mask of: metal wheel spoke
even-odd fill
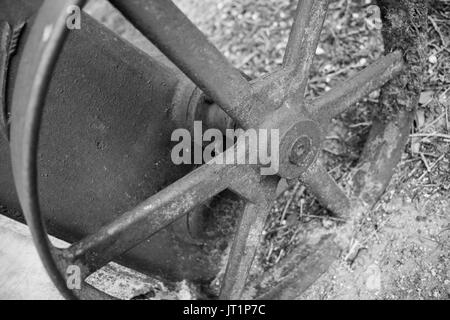
[[[266,220],[269,214],[275,193],[277,179],[269,176],[255,186],[251,178],[248,183],[243,183],[239,189],[242,190],[247,188],[256,189],[263,199],[256,199],[256,202],[248,202],[239,222],[236,234],[230,254],[221,292],[220,298],[225,300],[234,299],[240,299],[245,286],[248,275],[260,243]],[[260,175],[255,173],[255,177]],[[236,191],[241,194],[239,190]]]
[[[414,117],[414,112],[401,111],[396,114],[392,114],[392,118],[389,122],[377,119],[373,123],[372,128],[365,146],[359,163],[353,174],[353,196],[359,198],[367,205],[371,207],[376,203],[383,194],[394,173],[394,169],[400,160],[408,140],[411,127]]]
[[[288,94],[293,94],[302,98],[306,87],[311,66],[320,37],[323,24],[326,16],[329,0],[300,0],[297,9],[296,14],[290,35],[283,64],[285,69],[292,69],[291,80],[288,90]]]
[[[373,91],[379,89],[390,80],[399,74],[403,68],[402,52],[396,51],[380,59],[339,86],[311,102],[310,110],[322,123],[327,124],[331,118],[335,117],[345,111],[349,110],[357,102]]]
[[[266,219],[271,207],[248,203],[241,217],[228,262],[227,269],[223,280],[223,284],[221,292],[220,299],[225,300],[240,299],[243,290],[257,249],[258,248]]]
[[[231,180],[236,179],[237,167],[226,165],[204,165],[148,199],[133,209],[125,213],[115,220],[102,228],[96,233],[85,238],[72,246],[64,252],[64,257],[70,262],[74,262],[82,267],[84,276],[88,275],[120,255],[132,248],[185,214],[196,206],[227,188]]]
[[[317,161],[302,175],[301,179],[308,189],[322,205],[335,214],[340,217],[346,217],[349,215],[351,208],[351,201],[342,189],[338,185],[336,182],[329,174],[321,163]]]
[[[254,125],[255,119],[249,109],[252,94],[250,85],[240,72],[233,67],[214,45],[209,42],[204,34],[169,0],[109,0],[128,20],[150,40],[182,71],[244,128]]]

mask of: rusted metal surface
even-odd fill
[[[246,207],[239,222],[236,236],[232,248],[232,253],[229,257],[226,272],[224,277],[220,295],[220,299],[226,300],[241,299],[241,295],[246,285],[246,280],[258,247],[267,216],[270,209],[266,203],[259,204],[247,203]]]
[[[325,126],[329,123],[331,119],[356,106],[356,103],[366,96],[386,83],[402,72],[404,65],[403,59],[401,51],[396,51],[381,58],[365,69],[330,91],[324,94],[320,97],[310,102],[307,106],[309,111],[316,116],[318,120]]]
[[[426,0],[400,0],[395,2],[388,0],[379,0],[377,2],[380,8],[383,25],[382,32],[385,43],[385,48],[386,52],[392,52],[398,50],[403,51],[403,58],[405,62],[405,71],[402,75],[393,80],[390,84],[383,88],[382,100],[380,104],[382,117],[389,122],[389,114],[395,115],[400,110],[414,111],[417,105],[417,95],[423,90],[424,72],[426,56],[425,51],[427,44],[428,5],[430,1]]]
[[[338,216],[343,218],[347,217],[351,214],[352,202],[343,190],[329,174],[324,166],[319,162],[317,162],[309,167],[307,171],[302,175],[301,180],[309,190],[323,206]]]
[[[40,139],[38,167],[41,203],[40,207],[50,233],[72,243],[96,231],[124,212],[131,209],[147,198],[192,170],[191,166],[174,166],[170,158],[170,135],[175,128],[187,126],[187,122],[200,119],[175,118],[175,112],[185,115],[188,107],[201,109],[219,107],[192,101],[188,97],[185,101],[173,99],[179,90],[178,83],[189,81],[184,76],[166,68],[156,60],[143,54],[92,19],[83,14],[82,19],[82,29],[70,34],[54,71],[45,105]],[[201,279],[211,277],[217,272],[217,266],[209,263],[209,254],[200,247],[187,244],[174,233],[180,231],[169,228],[118,258],[122,263],[144,272],[175,280],[188,279]],[[9,208],[20,210],[10,166],[11,162],[8,141],[2,137],[0,141],[0,182],[3,187],[0,191],[0,202]],[[33,7],[34,1],[17,1],[11,2],[2,0],[0,16],[8,18],[12,11],[18,11],[29,4],[36,11],[40,6]],[[9,75],[9,87],[13,85],[17,72],[17,60]],[[17,58],[21,57],[24,49],[22,44],[18,49]],[[23,45],[28,36],[29,27],[24,34]],[[206,120],[218,122],[213,115]],[[191,83],[189,97],[195,86]]]
[[[161,0],[148,1],[144,0],[117,1],[113,0],[111,3],[126,17],[148,38],[201,89],[224,109],[227,114],[237,121],[242,127],[247,128],[255,124],[250,111],[251,90],[250,85],[243,75],[230,64],[225,58],[188,19],[171,1]]]
[[[403,66],[400,52],[394,52],[363,71],[336,90],[311,103],[304,101],[304,90],[328,4],[327,0],[300,0],[283,69],[260,80],[249,82],[237,71],[226,60],[170,1],[160,0],[111,1],[146,36],[150,39],[203,91],[243,128],[275,128],[281,130],[280,157],[281,169],[278,175],[287,178],[301,178],[320,202],[340,216],[350,215],[353,205],[318,161],[324,129],[331,117],[347,110],[360,98],[383,85],[400,72]],[[167,227],[200,203],[229,187],[249,201],[240,222],[230,256],[221,297],[233,299],[240,296],[259,242],[259,236],[270,207],[268,199],[274,198],[275,186],[254,174],[256,166],[216,165],[210,162],[162,190],[146,190],[146,200],[132,209],[121,207],[126,213],[108,221],[90,235],[58,254],[62,266],[72,263],[82,266],[85,276],[143,242],[148,245]],[[54,260],[41,218],[38,190],[38,142],[47,89],[51,88],[52,73],[65,32],[61,16],[65,6],[75,1],[46,0],[31,31],[21,63],[13,104],[12,151],[15,180],[21,203],[42,258],[59,289],[69,298],[75,295],[64,286],[64,279]],[[306,288],[323,273],[342,248],[341,241],[333,241],[333,236],[327,236],[304,252],[294,253],[280,267],[282,275],[272,290],[262,297],[290,297]],[[395,155],[390,152],[366,158],[379,164],[393,166],[404,143],[404,135],[392,136],[392,126],[384,126],[375,137],[391,137]],[[120,137],[113,135],[110,142],[119,141],[129,134],[154,139],[148,131],[144,133],[133,126],[132,133],[120,132]],[[98,190],[107,190],[121,183],[116,179],[99,179],[103,184]],[[46,42],[41,40],[47,25],[53,26]],[[152,71],[159,70],[158,75],[165,73],[159,66],[151,65]],[[166,132],[172,129],[166,122],[159,130]],[[149,173],[142,172],[128,178],[134,180]],[[189,96],[189,89],[180,93],[179,97]],[[85,213],[89,211],[93,201],[88,201]],[[60,116],[61,126],[70,125]],[[123,173],[129,176],[130,168],[124,168]],[[395,133],[406,130],[402,124]],[[140,86],[134,82],[127,90]],[[303,139],[302,147],[298,146],[299,137]],[[112,176],[121,175],[119,171],[113,171]],[[230,123],[222,113],[225,125]],[[304,141],[308,141],[306,154],[304,148]],[[256,187],[247,187],[250,180]],[[112,216],[103,215],[104,222]],[[380,178],[386,184],[386,175]],[[147,170],[155,170],[153,164]],[[152,97],[160,91],[154,90]],[[47,130],[43,124],[41,132]],[[134,103],[133,115],[137,107]]]
[[[378,4],[381,10],[383,23],[382,31],[385,42],[385,51],[390,52],[396,50],[403,52],[402,59],[404,59],[405,71],[401,76],[394,79],[382,87],[380,95],[379,111],[374,117],[374,121],[360,161],[353,177],[353,193],[368,205],[372,207],[382,195],[393,175],[395,167],[400,160],[405,146],[408,140],[411,127],[414,116],[414,112],[418,105],[420,93],[422,92],[425,60],[424,50],[426,46],[427,12],[427,1],[396,1],[395,5],[392,1],[379,0]]]
[[[261,240],[267,218],[274,200],[275,191],[278,180],[274,177],[266,177],[257,184],[251,183],[257,177],[248,177],[251,184],[242,184],[234,189],[237,190],[244,190],[240,193],[246,195],[247,193],[244,189],[252,189],[259,193],[261,197],[256,198],[254,202],[247,202],[245,209],[241,216],[228,260],[226,272],[222,281],[223,284],[221,289],[220,298],[225,300],[240,299],[246,285],[247,278]],[[250,174],[255,174],[255,172],[250,172]]]
[[[412,113],[404,110],[392,116],[391,121],[375,121],[373,124],[361,158],[353,176],[353,194],[369,206],[373,206],[383,194],[394,173],[395,168],[400,160],[409,137],[412,122],[414,117]]]
[[[13,158],[26,160],[31,159],[31,168],[27,166],[23,169],[20,163],[13,163],[13,171],[18,187],[18,195],[36,246],[41,259],[52,280],[62,294],[67,298],[74,298],[74,294],[67,287],[63,276],[57,266],[40,212],[38,195],[36,188],[37,184],[36,159],[36,150],[38,145],[39,127],[43,104],[49,84],[49,78],[56,63],[56,58],[67,35],[66,23],[64,13],[69,5],[81,5],[82,1],[59,1],[51,3],[47,2],[41,10],[36,24],[43,23],[33,29],[37,34],[31,33],[30,40],[27,44],[29,55],[37,53],[34,59],[43,59],[39,62],[33,61],[33,56],[23,64],[19,77],[29,77],[32,81],[32,85],[24,87],[30,92],[30,98],[23,101],[26,106],[30,105],[31,109],[17,108],[13,109],[13,116],[16,122],[12,129],[12,150]],[[26,117],[15,112],[28,112],[29,110],[37,115],[31,117],[38,117],[38,126],[18,133],[16,129],[22,130],[29,125],[26,121]],[[46,26],[54,28],[48,38],[43,37]],[[30,154],[22,154],[28,149],[22,150],[22,143],[32,146]],[[33,184],[21,186],[28,175]],[[19,93],[15,95],[14,101],[20,101]],[[19,136],[24,138],[18,144],[16,140]]]
[[[323,133],[318,122],[307,119],[297,122],[290,127],[286,131],[282,136],[282,140],[280,144],[280,167],[279,174],[283,177],[289,179],[299,178],[306,170],[316,162],[321,149]],[[302,138],[303,140],[308,142],[308,148],[307,152],[303,157],[302,161],[298,161],[294,162],[292,158],[293,148],[295,148],[299,138]]]
[[[329,0],[301,0],[298,4],[293,25],[291,31],[284,58],[283,65],[285,70],[289,70],[289,82],[285,83],[283,90],[287,96],[293,96],[289,99],[303,100],[312,62],[315,56],[316,49],[319,41],[323,24],[325,20],[329,3]]]
[[[233,166],[215,165],[201,167],[160,192],[154,195],[135,208],[125,213],[108,225],[100,229],[96,233],[85,238],[65,252],[65,256],[70,262],[79,263],[88,271],[86,275],[90,274],[98,268],[137,245],[179,218],[200,203],[205,201],[226,188],[231,180],[236,179]]]
[[[250,299],[258,295],[263,299],[296,299],[325,271],[342,250],[348,250],[349,240],[343,235],[351,231],[355,222],[378,201],[390,181],[407,143],[413,117],[413,111],[417,105],[419,95],[422,89],[423,64],[418,57],[424,57],[420,53],[426,28],[422,28],[428,17],[422,1],[378,1],[383,13],[383,33],[386,51],[391,53],[340,86],[310,104],[310,109],[313,114],[319,110],[324,111],[319,118],[325,126],[330,118],[349,108],[362,97],[390,80],[381,90],[380,111],[375,118],[361,158],[353,176],[353,187],[351,198],[359,199],[348,207],[346,200],[342,205],[338,205],[345,198],[335,185],[332,192],[322,192],[327,189],[326,178],[318,178],[316,173],[309,176],[315,181],[314,186],[323,190],[313,193],[318,197],[324,196],[321,203],[330,204],[337,207],[331,208],[333,212],[342,214],[348,218],[349,222],[343,226],[337,238],[327,236],[316,246],[305,246],[306,250],[312,249],[305,257],[300,249],[290,254],[272,273],[276,273],[283,270],[285,278],[277,280],[274,288],[266,282],[274,277],[270,273],[255,282],[256,293],[251,291]],[[412,39],[405,30],[422,30]],[[421,15],[415,21],[407,16],[412,13]],[[299,268],[292,268],[292,261],[297,261],[294,265]],[[399,78],[393,78],[401,72],[404,72]],[[257,286],[264,283],[265,287]],[[403,52],[407,52],[406,58]]]

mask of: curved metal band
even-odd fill
[[[23,57],[20,63],[14,94],[12,111],[11,150],[14,177],[17,191],[26,220],[32,234],[33,240],[42,261],[52,281],[64,297],[70,299],[77,298],[68,288],[64,277],[61,273],[58,264],[54,258],[54,250],[49,240],[41,215],[39,201],[37,181],[37,152],[41,119],[44,104],[52,73],[56,64],[59,53],[64,43],[69,30],[66,24],[68,9],[72,6],[83,6],[87,0],[46,0],[41,7],[27,40]]]

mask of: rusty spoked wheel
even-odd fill
[[[182,71],[244,129],[273,128],[280,131],[280,169],[277,175],[261,176],[258,166],[206,164],[148,199],[91,235],[65,249],[54,248],[50,243],[40,212],[37,179],[37,148],[42,111],[51,75],[68,31],[66,27],[67,7],[74,5],[84,6],[85,0],[46,0],[41,8],[32,28],[21,63],[14,96],[11,139],[14,177],[22,208],[41,258],[54,283],[66,298],[101,298],[106,296],[85,283],[80,290],[68,290],[64,272],[69,265],[80,266],[83,279],[120,255],[153,235],[201,203],[228,188],[246,200],[246,207],[240,219],[224,277],[220,298],[235,299],[241,297],[275,193],[276,186],[280,178],[300,179],[323,205],[335,214],[351,221],[374,203],[384,190],[391,177],[407,139],[412,114],[407,111],[399,111],[390,122],[375,122],[356,174],[352,195],[347,195],[330,176],[320,161],[321,146],[327,126],[332,118],[349,109],[358,101],[371,92],[380,88],[403,71],[405,64],[402,52],[393,50],[373,64],[333,90],[314,100],[306,100],[304,96],[310,70],[327,10],[329,0],[300,0],[286,52],[283,66],[280,70],[261,79],[249,82],[220,53],[170,0],[148,0],[110,1],[128,20],[150,40]],[[330,236],[319,243],[316,254],[290,267],[282,281],[269,290],[259,294],[265,298],[292,298],[309,285],[328,267],[329,263],[346,245],[343,238]]]

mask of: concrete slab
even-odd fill
[[[63,299],[49,278],[40,260],[37,252],[33,244],[31,236],[27,226],[0,215],[0,300],[59,300]],[[62,241],[52,239],[55,243],[62,244]]]

